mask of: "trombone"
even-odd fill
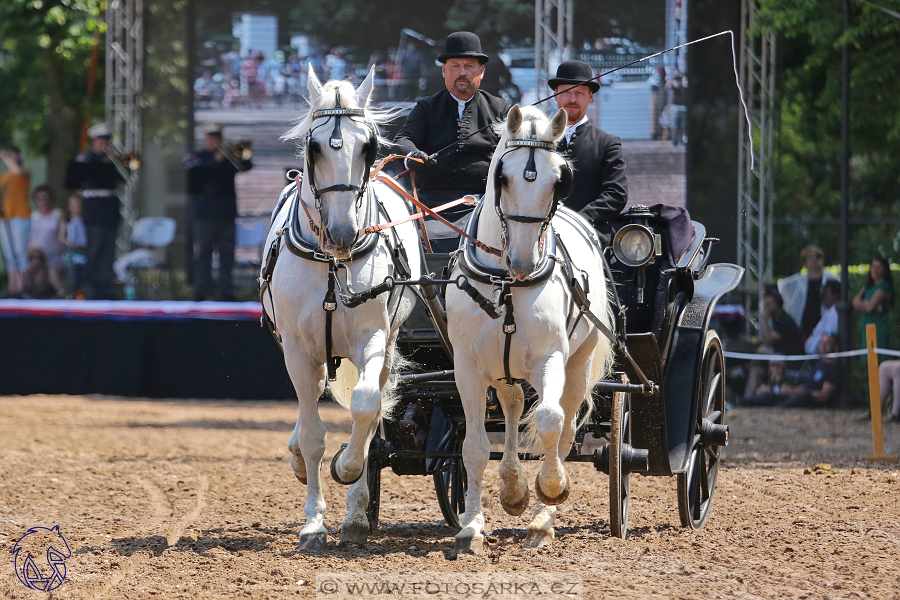
[[[217,150],[225,156],[238,171],[242,171],[247,170],[238,161],[247,161],[251,159],[253,154],[252,146],[252,142],[248,140],[243,140],[233,143],[224,141],[216,146]]]
[[[141,159],[138,153],[132,152],[127,152],[120,155],[107,151],[106,155],[114,165],[126,184],[131,185],[133,182],[133,175],[141,167]]]

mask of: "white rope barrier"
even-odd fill
[[[823,358],[834,358],[858,356],[862,356],[868,354],[866,349],[853,350],[822,355],[817,354],[799,355],[762,354],[750,353],[724,352],[724,357],[735,359],[765,361],[799,361]],[[900,351],[879,348],[875,348],[874,353],[882,355],[900,357]]]

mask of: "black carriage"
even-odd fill
[[[614,377],[595,385],[595,412],[579,431],[566,461],[588,462],[609,476],[610,520],[612,535],[626,538],[631,474],[676,477],[679,513],[682,526],[700,529],[708,518],[715,489],[721,447],[726,445],[724,360],[721,342],[709,322],[717,300],[738,285],[744,269],[732,264],[709,264],[710,250],[716,239],[707,237],[704,225],[688,220],[684,211],[667,214],[667,208],[635,206],[610,228],[611,243],[606,250],[607,271],[615,282],[617,357]],[[466,475],[462,460],[465,418],[453,377],[453,362],[427,309],[419,306],[401,330],[399,345],[422,369],[399,375],[402,399],[393,418],[384,422],[370,449],[368,479],[370,502],[367,513],[373,530],[378,526],[381,469],[390,466],[397,475],[431,475],[446,524],[457,528],[465,503]],[[486,418],[487,432],[503,431],[505,425],[500,404],[489,391]],[[446,280],[450,255],[426,254],[428,270]],[[581,453],[587,436],[608,442],[590,453]],[[527,460],[541,457],[522,453],[519,458]],[[491,460],[499,460],[503,453],[491,452]]]

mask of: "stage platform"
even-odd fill
[[[280,350],[267,329],[260,327],[260,307],[258,303],[25,300],[0,300],[0,395],[33,394],[98,394],[135,397],[182,398],[278,399],[295,398]]]

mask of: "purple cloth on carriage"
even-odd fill
[[[664,237],[664,251],[670,265],[675,266],[689,247],[694,237],[695,232],[688,211],[682,207],[661,204],[649,205],[648,210],[654,215],[650,220],[652,225],[664,228],[667,233]]]

